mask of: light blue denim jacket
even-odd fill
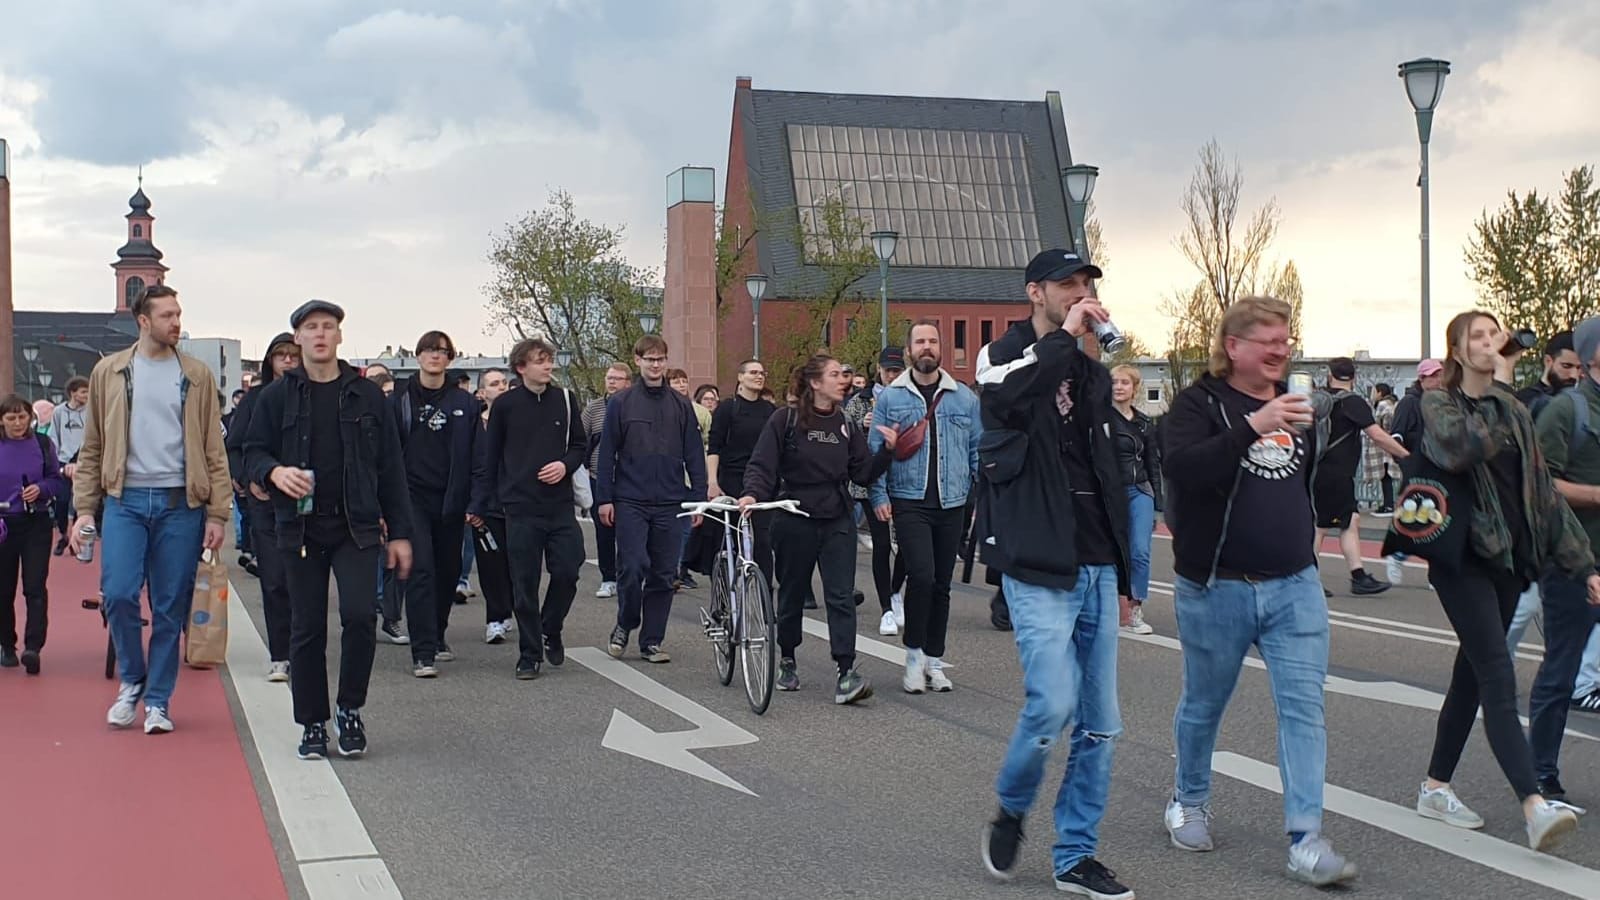
[[[942,508],[948,509],[964,505],[977,476],[979,438],[982,432],[977,395],[942,370],[937,398],[935,439],[938,445],[939,495]],[[908,370],[881,392],[873,412],[872,427],[868,432],[869,449],[875,452],[884,442],[876,426],[898,427],[902,434],[926,416],[927,406]],[[904,500],[921,500],[926,496],[929,448],[927,442],[906,461],[895,461],[884,475],[869,487],[869,498],[873,507],[888,505],[891,497]]]

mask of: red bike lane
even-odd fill
[[[0,670],[5,815],[0,817],[0,858],[5,861],[6,895],[20,897],[117,897],[131,900],[239,898],[279,900],[288,896],[219,672],[182,668],[172,704],[173,734],[146,736],[142,730],[142,706],[134,729],[113,730],[104,721],[118,682],[104,678],[107,636],[99,613],[82,609],[81,600],[98,596],[98,562],[86,566],[67,556],[52,559],[50,629],[39,676],[28,677],[19,669]]]

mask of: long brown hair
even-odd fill
[[[808,427],[813,424],[815,416],[815,394],[810,382],[814,379],[820,380],[829,363],[834,362],[835,358],[828,354],[819,353],[812,356],[802,365],[797,367],[792,371],[790,389],[796,400],[799,424]]]
[[[1480,310],[1469,310],[1452,318],[1446,326],[1446,353],[1443,365],[1443,387],[1447,390],[1454,391],[1460,388],[1464,370],[1456,357],[1458,343],[1469,333],[1472,325],[1478,318],[1488,318],[1499,327],[1499,321],[1493,314]]]

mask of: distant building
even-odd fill
[[[231,408],[232,393],[243,386],[242,346],[240,340],[232,338],[185,338],[179,341],[180,350],[203,361],[210,369],[224,398],[224,408]]]
[[[1357,368],[1356,390],[1365,396],[1378,383],[1388,384],[1397,395],[1403,395],[1406,388],[1416,380],[1417,360],[1395,359],[1373,359],[1363,351],[1352,354]],[[1134,404],[1149,415],[1159,415],[1165,412],[1171,402],[1173,390],[1168,361],[1165,357],[1144,357],[1128,363],[1141,371],[1142,393]],[[1327,384],[1329,357],[1295,359],[1291,370],[1310,372],[1317,386]]]
[[[403,355],[384,355],[368,358],[353,358],[346,360],[351,366],[363,371],[371,365],[378,364],[387,367],[398,381],[415,376],[420,370],[417,357],[408,353]],[[472,378],[474,391],[480,374],[491,369],[501,369],[515,377],[505,356],[461,356],[451,362],[450,373],[452,377],[459,373],[466,373]]]

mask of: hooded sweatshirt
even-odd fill
[[[264,354],[259,380],[256,386],[247,392],[235,407],[225,443],[231,478],[241,486],[247,483],[243,445],[256,401],[264,388],[274,380],[275,374],[272,362],[273,356],[279,347],[286,345],[294,346],[293,334],[282,332],[271,339]],[[252,494],[252,506],[260,504],[269,509],[263,501],[254,500]],[[270,523],[270,510],[265,520]]]

